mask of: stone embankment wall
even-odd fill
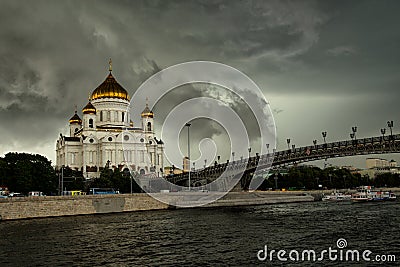
[[[167,209],[172,207],[170,205],[158,201],[146,194],[122,194],[120,195],[99,195],[51,197],[36,197],[14,198],[0,199],[0,220],[7,220],[24,219],[46,217],[81,215],[104,213],[129,212],[135,211]],[[296,202],[315,201],[311,195],[297,192],[232,192],[221,199],[205,206],[212,207],[237,206]],[[180,199],[179,193],[165,193],[172,198],[170,203],[179,203]]]
[[[146,210],[168,209],[168,205],[158,201],[145,194],[127,195],[78,196],[48,197],[36,197],[14,198],[0,199],[0,215],[2,220],[22,219],[42,217],[80,215],[102,213],[124,212]]]

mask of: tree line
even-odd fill
[[[47,195],[60,195],[61,174],[61,170],[56,171],[51,165],[51,161],[42,155],[36,154],[9,152],[4,157],[0,157],[0,186],[7,186],[10,192],[18,192],[26,195],[31,191],[40,191]],[[63,191],[80,190],[87,192],[92,188],[113,188],[121,193],[131,193],[131,178],[129,172],[122,172],[118,169],[102,168],[99,178],[87,180],[83,177],[82,171],[74,170],[67,166],[62,170],[63,182]],[[132,192],[142,192],[140,187],[132,178]]]
[[[400,187],[400,174],[387,173],[381,174],[374,178],[350,172],[350,170],[331,167],[324,169],[313,166],[306,166],[295,166],[288,169],[284,174],[271,172],[264,180],[259,189],[264,190],[275,189],[275,181],[279,189],[283,188],[304,189],[320,189],[319,184],[324,188],[334,189],[347,188],[354,188],[363,185],[371,185],[377,187]],[[41,191],[48,195],[59,195],[61,172],[54,169],[51,165],[51,161],[41,155],[37,154],[19,153],[11,152],[0,158],[0,186],[7,186],[10,192],[18,192],[26,195],[31,191]],[[132,182],[132,192],[142,192],[140,187],[130,175],[129,171],[120,171],[117,167],[115,170],[105,167],[101,169],[100,177],[95,179],[87,180],[83,177],[82,171],[74,170],[68,167],[63,168],[64,185],[63,189],[67,191],[74,190],[81,190],[88,193],[89,188],[113,188],[121,193],[131,193],[131,180]]]
[[[331,189],[335,189],[354,188],[365,185],[369,185],[377,187],[400,187],[400,175],[398,174],[386,173],[380,174],[375,177],[362,176],[358,173],[352,173],[349,169],[331,167],[324,169],[314,166],[309,166],[306,165],[302,166],[296,166],[289,168],[284,174],[278,173],[272,173],[266,177],[259,189],[262,190],[275,189],[275,185],[277,182],[277,189],[285,188],[286,189],[305,189],[307,190],[324,188]]]

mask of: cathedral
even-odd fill
[[[136,128],[131,120],[129,112],[130,98],[127,92],[116,80],[112,74],[112,66],[110,59],[109,73],[104,82],[99,85],[91,94],[88,103],[82,110],[82,120],[77,111],[69,120],[69,136],[60,135],[56,144],[56,168],[60,169],[63,166],[82,171],[84,177],[88,179],[99,177],[102,168],[118,168],[122,171],[128,169],[139,174],[152,177],[161,176],[164,165],[163,151],[164,147],[162,140],[158,140],[154,135],[154,114],[147,105],[141,114],[141,126]]]

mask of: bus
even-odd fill
[[[112,188],[90,188],[89,193],[91,195],[108,194],[116,194],[116,191]]]
[[[73,196],[86,195],[86,192],[82,192],[81,190],[73,190],[71,191],[64,191],[63,194],[65,196]]]

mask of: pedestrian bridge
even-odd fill
[[[375,154],[400,153],[400,134],[396,135],[381,136],[339,141],[329,143],[317,144],[301,147],[278,151],[273,151],[272,153],[261,155],[257,154],[249,158],[221,164],[216,163],[213,165],[199,170],[191,171],[190,176],[191,186],[199,186],[209,184],[225,172],[226,175],[235,176],[240,172],[241,177],[240,182],[241,189],[247,189],[254,174],[265,172],[270,168],[274,168],[301,163],[332,158],[336,158],[363,155]],[[187,173],[175,175],[167,175],[166,179],[171,182],[177,185],[188,186],[189,177]]]

